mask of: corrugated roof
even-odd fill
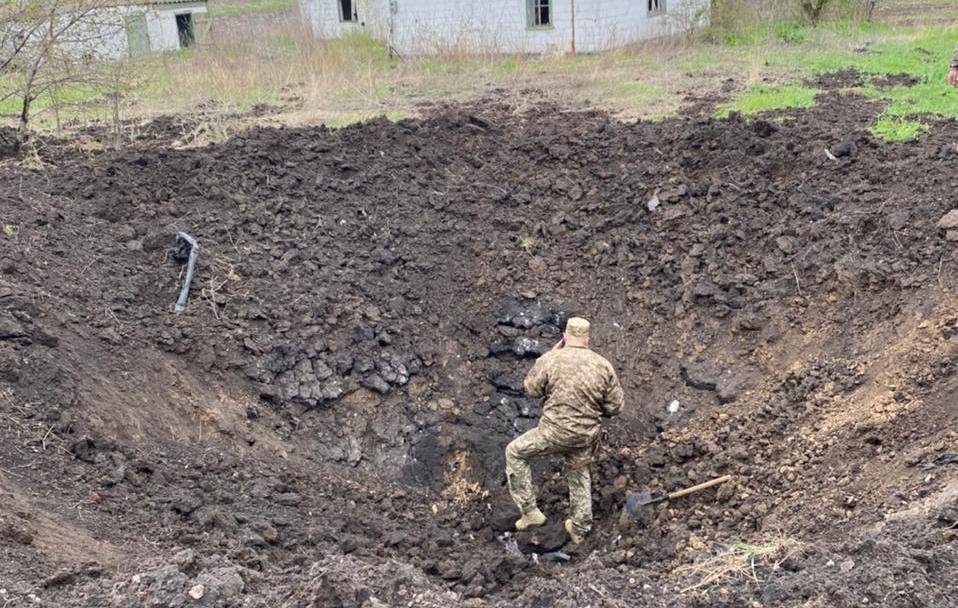
[[[207,0],[133,0],[128,4],[132,5],[143,6],[177,4],[208,4]]]

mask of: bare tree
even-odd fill
[[[800,6],[805,17],[813,24],[817,24],[821,20],[822,14],[829,2],[829,0],[800,0]]]
[[[20,100],[17,136],[17,148],[22,149],[30,140],[30,126],[34,101],[44,95],[71,85],[84,84],[95,85],[100,78],[97,72],[105,59],[112,59],[125,51],[116,42],[118,33],[122,33],[123,23],[122,4],[116,0],[0,0],[0,75],[3,82],[12,83],[6,90],[0,91],[0,101],[12,98]]]
[[[689,39],[700,29],[708,24],[710,6],[709,2],[703,2],[699,0],[677,0],[673,3],[667,3],[668,10],[667,14],[668,18],[684,38]]]

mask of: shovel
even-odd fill
[[[639,517],[644,507],[650,506],[659,503],[669,501],[707,489],[725,483],[731,479],[731,475],[726,475],[694,486],[666,494],[662,493],[652,493],[648,491],[642,491],[631,494],[626,501],[626,509],[631,516],[635,517]]]

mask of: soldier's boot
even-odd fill
[[[565,519],[565,529],[569,537],[572,544],[577,545],[584,541],[584,536],[577,533],[575,530],[571,519]]]
[[[522,517],[515,522],[515,528],[518,530],[524,530],[533,527],[542,525],[546,520],[546,516],[542,513],[540,509],[537,507],[523,514]]]

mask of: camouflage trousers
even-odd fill
[[[535,489],[529,464],[531,460],[547,456],[558,455],[562,457],[569,487],[569,496],[572,524],[577,533],[584,535],[592,528],[592,504],[590,471],[589,466],[593,452],[593,447],[568,448],[556,445],[548,441],[542,436],[537,428],[533,428],[510,442],[505,450],[507,483],[511,496],[523,514],[537,507]]]

